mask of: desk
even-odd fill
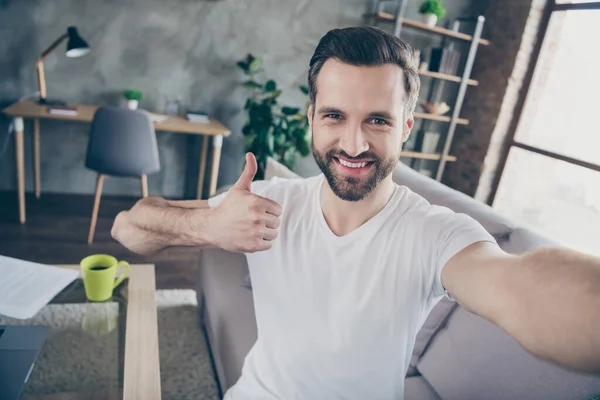
[[[70,116],[51,114],[47,111],[47,107],[30,100],[15,103],[4,109],[3,113],[14,118],[17,180],[18,184],[19,212],[20,222],[24,224],[26,219],[25,206],[25,182],[24,159],[24,123],[23,118],[32,118],[34,122],[34,144],[33,149],[34,157],[35,192],[36,198],[40,198],[40,163],[39,159],[40,145],[39,137],[40,129],[39,119],[50,119],[90,123],[99,106],[76,104],[68,104],[77,107],[77,116]],[[197,188],[197,198],[201,198],[206,168],[206,162],[209,137],[213,136],[212,145],[212,161],[209,191],[209,196],[213,195],[216,189],[223,137],[229,135],[230,131],[218,121],[211,119],[209,123],[197,123],[191,122],[180,116],[169,116],[166,120],[154,123],[155,130],[187,134],[202,135],[203,139],[200,160]]]

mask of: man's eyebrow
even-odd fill
[[[376,118],[380,118],[390,120],[395,120],[396,118],[390,113],[386,111],[377,111],[369,113],[369,117]]]
[[[326,106],[322,106],[324,107],[320,107],[318,111],[318,114],[345,114],[341,110],[334,107]]]

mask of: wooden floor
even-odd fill
[[[135,198],[104,196],[101,201],[94,243],[88,246],[87,239],[94,197],[90,195],[56,194],[42,193],[41,198],[37,199],[31,194],[27,193],[26,201],[27,221],[23,225],[18,222],[18,205],[16,192],[0,192],[0,254],[32,261],[53,264],[76,264],[87,255],[100,253],[113,255],[120,260],[125,260],[131,263],[154,263],[156,267],[158,289],[186,288],[194,288],[195,278],[200,251],[193,249],[169,249],[151,256],[142,256],[132,253],[110,237],[110,230],[115,217],[121,210],[129,209],[135,202]]]

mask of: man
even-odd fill
[[[600,260],[567,249],[549,248],[514,257],[501,251],[493,239],[473,218],[431,205],[405,187],[395,185],[391,176],[402,146],[410,134],[419,85],[412,49],[400,40],[374,28],[362,27],[330,31],[322,38],[310,62],[308,115],[313,135],[313,155],[323,174],[309,179],[252,182],[257,166],[254,156],[248,153],[244,172],[229,192],[207,201],[169,201],[161,199],[143,199],[129,211],[118,214],[112,235],[132,251],[147,253],[171,246],[215,247],[248,254],[259,337],[246,358],[240,380],[226,393],[225,399],[402,399],[405,374],[416,336],[429,311],[447,293],[467,309],[499,325],[535,355],[568,367],[591,372],[600,371]]]

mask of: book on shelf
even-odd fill
[[[430,71],[442,73],[450,75],[455,75],[458,71],[458,66],[460,59],[460,54],[458,51],[447,48],[433,48],[431,51],[431,59],[429,65],[429,69]]]
[[[59,115],[70,116],[75,116],[79,113],[76,106],[62,105],[52,105],[47,107],[47,110],[49,114]]]

